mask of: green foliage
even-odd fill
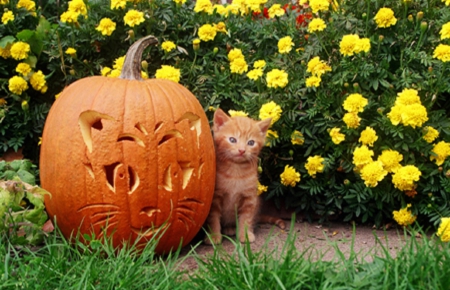
[[[135,40],[150,33],[161,41],[173,41],[177,48],[167,52],[161,46],[149,48],[144,54],[143,70],[151,79],[164,64],[180,70],[180,82],[195,94],[211,118],[216,107],[244,111],[254,118],[260,118],[261,107],[272,101],[282,108],[281,116],[270,129],[277,133],[269,142],[261,156],[261,183],[269,187],[264,196],[313,216],[339,215],[346,220],[358,220],[379,225],[392,219],[392,212],[409,204],[421,223],[438,224],[441,216],[450,216],[450,193],[447,187],[450,164],[448,160],[438,165],[432,159],[441,153],[431,152],[438,141],[450,142],[449,108],[450,76],[447,61],[435,53],[437,46],[448,42],[440,31],[450,20],[450,8],[441,1],[335,1],[326,8],[312,13],[312,6],[286,5],[284,14],[270,18],[266,11],[273,3],[261,4],[259,8],[231,5],[239,12],[222,15],[221,5],[214,10],[194,12],[195,5],[203,1],[187,1],[183,4],[168,0],[144,1],[124,1],[124,7],[112,9],[109,1],[84,1],[87,9],[72,22],[64,20],[61,15],[72,10],[70,2],[52,1],[32,12],[16,8],[16,0],[10,0],[6,7],[15,13],[15,20],[0,25],[0,45],[2,49],[19,40],[30,43],[31,49],[26,60],[34,70],[45,73],[48,90],[44,92],[30,88],[20,95],[13,94],[7,86],[19,61],[8,56],[0,69],[2,96],[0,106],[0,150],[15,149],[24,144],[37,144],[48,105],[63,88],[78,79],[111,71],[121,71],[120,59]],[[403,156],[400,166],[413,165],[421,172],[420,179],[414,182],[415,196],[393,185],[393,173],[388,174],[376,185],[366,185],[361,176],[361,168],[354,164],[354,150],[361,146],[360,135],[367,126],[373,128],[378,138],[371,148],[374,161],[387,149],[395,150]],[[414,89],[420,97],[420,103],[426,110],[426,121],[411,125],[395,124],[389,114],[396,103],[397,95],[406,89]],[[232,72],[228,54],[233,49],[241,49],[250,72],[258,60],[266,61],[262,77],[252,81],[245,73]],[[348,126],[343,120],[346,113],[342,103],[353,93],[361,94],[369,102],[359,114],[359,126]],[[341,48],[343,37],[355,34],[371,43],[368,50],[347,55]],[[312,73],[307,66],[315,56],[332,69],[320,75],[318,86],[310,86]],[[391,9],[397,21],[388,27],[378,27],[374,16],[384,7]],[[213,39],[206,41],[199,32],[204,24],[218,25],[222,21],[227,31],[217,33]],[[272,86],[266,75],[276,68],[288,74],[288,83],[277,87]],[[301,176],[294,186],[288,186],[279,178],[287,166],[292,166]],[[111,35],[104,35],[96,29],[105,16],[117,24]],[[123,19],[132,8],[143,13],[143,22],[132,26]],[[309,157],[322,157],[324,167],[309,172],[305,167]],[[439,131],[439,137],[430,144],[423,139],[427,125]],[[289,35],[294,45],[287,54],[279,50],[278,42]],[[339,128],[346,140],[336,145],[329,136],[331,128]],[[327,26],[321,31],[309,31],[308,24],[319,17]],[[303,145],[291,143],[291,134],[298,130],[304,137]],[[203,39],[194,50],[193,39]],[[77,50],[75,54],[68,54],[69,47]],[[25,100],[30,108],[22,105]]]

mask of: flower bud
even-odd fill
[[[200,39],[196,38],[198,39],[194,39],[192,43],[193,43],[193,47],[194,51],[198,51],[200,47]]]
[[[345,179],[343,183],[345,183],[343,184],[347,186],[351,184],[351,182],[347,179]]]
[[[345,82],[347,83],[344,83],[344,87],[347,88],[349,87],[349,83]]]
[[[416,15],[416,20],[419,21],[423,19],[424,13],[421,11],[419,11]]]
[[[73,69],[70,69],[69,72],[70,75],[74,76],[76,73],[77,72]]]
[[[366,12],[365,14],[364,12],[362,15],[362,18],[366,18],[367,16]]]
[[[141,63],[141,65],[144,70],[148,70],[148,62],[145,60],[144,59]]]
[[[293,149],[289,150],[289,155],[292,157],[294,155],[294,151],[292,150]]]
[[[219,50],[218,47],[214,47],[213,49],[213,53],[216,54],[217,54]]]
[[[427,205],[428,208],[432,208],[432,205],[430,204]]]
[[[384,110],[384,108],[377,108],[377,112],[380,114],[382,114]]]
[[[384,40],[384,36],[383,35],[379,35],[379,42],[382,42]]]
[[[128,29],[127,35],[128,33],[128,37],[131,39],[134,39],[135,35],[134,31],[131,29],[129,31]]]
[[[258,174],[260,174],[264,171],[263,170],[261,166],[258,166]]]
[[[358,83],[354,83],[353,86],[354,89],[359,89],[359,84]]]
[[[432,73],[431,72],[433,71],[433,67],[429,66],[431,67],[428,67],[428,72]]]
[[[4,109],[0,109],[0,122],[1,122],[3,118],[4,118],[6,114]]]
[[[442,166],[439,166],[438,169],[439,172],[442,172],[443,170]]]
[[[0,98],[0,106],[3,106],[7,104],[7,102],[4,98]]]
[[[445,174],[446,177],[449,178],[450,178],[450,170],[447,170]]]
[[[222,72],[225,71],[225,67],[223,66],[221,66],[220,69]]]
[[[420,25],[420,28],[421,32],[425,32],[426,31],[428,27],[428,23],[426,21],[422,21]]]
[[[407,18],[409,20],[407,21],[413,22],[413,17],[410,13]]]
[[[28,111],[29,107],[29,105],[27,101],[25,100],[23,100],[21,104],[21,106],[22,110],[27,111]]]

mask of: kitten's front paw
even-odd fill
[[[255,236],[253,232],[247,231],[246,233],[240,234],[239,239],[241,243],[244,243],[248,241],[249,243],[253,243],[255,240]]]
[[[222,240],[222,236],[219,232],[219,234],[211,234],[207,236],[204,240],[204,243],[208,245],[216,245],[221,244]]]

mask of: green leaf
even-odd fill
[[[29,39],[35,35],[35,31],[26,29],[21,31],[16,34],[17,39],[22,40],[20,41],[28,42]]]
[[[8,44],[11,44],[15,42],[16,38],[10,35],[9,35],[7,36],[6,36],[0,39],[0,46],[1,48],[5,48]]]
[[[17,175],[22,181],[32,185],[35,185],[36,181],[35,180],[35,176],[29,172],[25,170],[21,169],[20,168],[17,172]]]

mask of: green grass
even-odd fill
[[[450,246],[432,237],[415,238],[405,234],[407,240],[404,247],[398,250],[394,257],[381,242],[381,255],[372,257],[371,262],[365,262],[364,253],[356,253],[353,249],[349,254],[345,254],[334,244],[336,255],[332,261],[323,261],[323,254],[311,248],[299,252],[294,246],[295,235],[292,230],[285,243],[278,249],[270,249],[268,241],[262,250],[254,251],[247,245],[232,241],[235,247],[231,253],[224,251],[219,245],[211,255],[200,257],[193,251],[181,257],[179,251],[165,257],[154,255],[152,242],[138,255],[133,247],[115,252],[110,245],[93,240],[88,248],[77,241],[73,246],[55,234],[48,238],[44,246],[36,250],[24,248],[19,251],[7,243],[0,244],[1,266],[0,289],[268,289],[435,289],[450,289]],[[184,260],[192,257],[197,260],[198,269],[188,271],[179,269]]]

